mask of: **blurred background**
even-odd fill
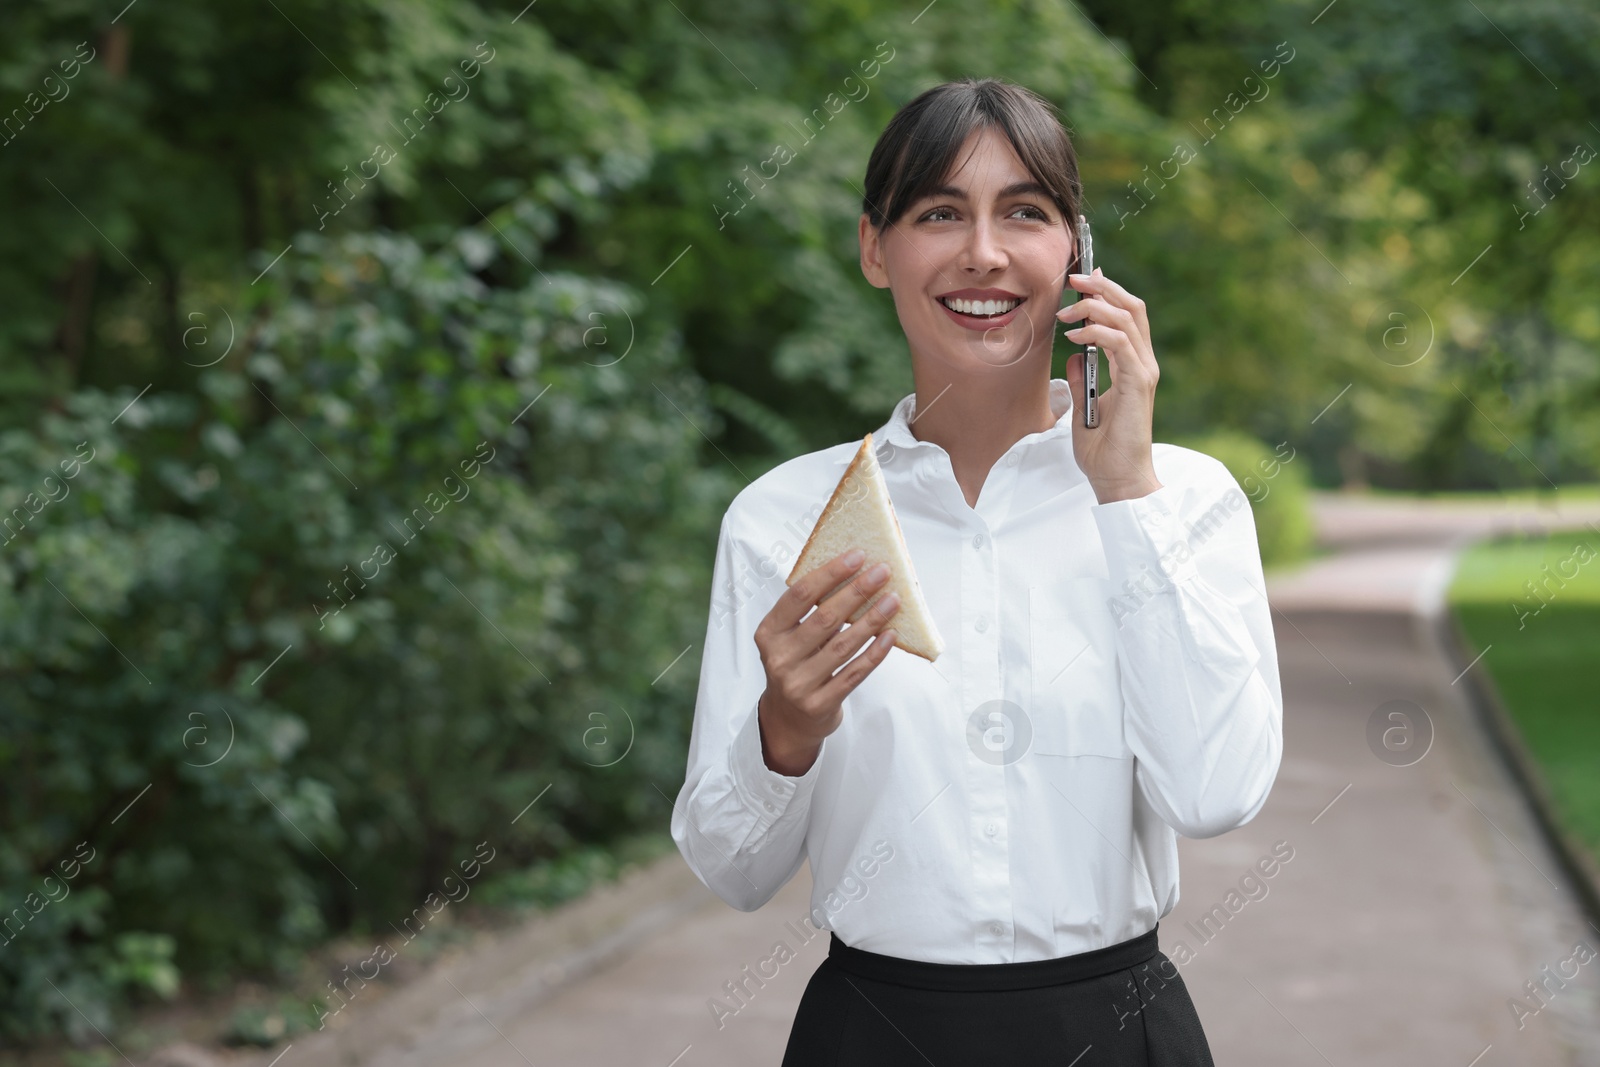
[[[1599,12],[1579,1],[1119,0],[749,3],[474,0],[61,0],[6,8],[0,54],[0,1046],[14,1063],[459,1062],[778,1063],[798,994],[827,940],[745,1006],[723,986],[806,911],[807,874],[754,916],[707,899],[666,833],[685,763],[718,522],[732,495],[780,461],[864,435],[914,386],[892,299],[859,276],[856,227],[867,154],[893,112],[929,86],[971,74],[1022,83],[1057,104],[1077,146],[1100,267],[1147,302],[1162,370],[1155,435],[1223,458],[1251,497],[1274,595],[1286,690],[1284,773],[1259,821],[1219,841],[1185,842],[1184,902],[1162,931],[1207,908],[1279,836],[1307,856],[1185,972],[1221,1062],[1580,1063],[1599,967],[1592,854],[1600,847],[1600,716],[1585,674],[1600,643],[1600,381]]]

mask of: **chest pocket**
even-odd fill
[[[1116,621],[1108,602],[1112,594],[1109,578],[1078,577],[1030,588],[1028,609],[1031,674],[1028,713],[1033,731],[1032,751],[1048,755],[1132,758],[1123,736],[1123,703],[1119,680],[1115,638]]]

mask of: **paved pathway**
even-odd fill
[[[1171,956],[1181,940],[1194,955],[1182,968],[1220,1065],[1548,1067],[1600,1064],[1600,959],[1586,965],[1519,1028],[1507,1002],[1548,964],[1554,971],[1580,941],[1600,950],[1600,933],[1579,912],[1525,805],[1484,738],[1424,617],[1437,608],[1456,544],[1489,530],[1600,522],[1600,504],[1563,512],[1321,497],[1318,529],[1338,554],[1269,581],[1285,691],[1285,754],[1271,798],[1252,823],[1219,838],[1181,842],[1181,901],[1161,923],[1161,946]],[[804,984],[826,953],[826,937],[818,937],[719,1029],[706,1001],[762,955],[807,912],[810,875],[802,872],[758,913],[739,913],[710,895],[675,856],[522,940],[451,963],[427,983],[392,997],[340,1031],[296,1041],[292,1065],[511,1067],[582,1064],[654,1067],[755,1067],[778,1064]],[[1436,733],[1427,755],[1410,767],[1394,767],[1375,757],[1366,740],[1367,719],[1389,700],[1410,700],[1426,710]],[[1278,841],[1294,847],[1293,858],[1228,920],[1197,937],[1200,921]],[[592,948],[565,959],[583,976],[566,980],[535,960],[557,956],[561,941]]]

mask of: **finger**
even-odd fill
[[[822,684],[833,669],[849,657],[847,653],[825,668],[813,662],[816,653],[838,635],[852,641],[864,636],[847,622],[858,606],[872,593],[882,589],[887,577],[874,584],[865,581],[865,572],[876,565],[870,558],[853,568],[843,560],[848,551],[809,573],[789,588],[756,631],[757,645],[763,648],[763,663],[770,669],[786,673],[798,671],[803,691],[809,692]],[[832,579],[842,571],[845,577],[837,584]],[[797,617],[809,611],[803,620]]]
[[[819,692],[819,700],[829,707],[842,702],[889,654],[896,642],[889,637],[894,633],[892,627],[878,635],[875,641],[829,679]]]
[[[1116,282],[1104,276],[1100,268],[1095,268],[1094,274],[1086,276],[1076,276],[1086,284],[1078,287],[1128,312],[1138,327],[1140,334],[1149,338],[1149,326],[1146,306],[1143,300],[1132,294]]]
[[[1086,406],[1084,379],[1084,352],[1069,353],[1066,362],[1066,373],[1075,411],[1079,413],[1079,419]]]
[[[809,692],[822,689],[842,666],[859,652],[865,644],[893,625],[903,606],[898,600],[891,605],[886,594],[867,607],[860,619],[830,637],[808,657],[797,665],[797,675],[804,690]]]
[[[1092,275],[1072,275],[1069,279],[1075,289],[1101,300],[1128,313],[1140,332],[1148,338],[1148,323],[1147,310],[1143,301],[1129,292],[1121,285],[1104,276],[1100,268],[1096,268]]]
[[[1068,339],[1080,344],[1092,344],[1100,348],[1106,355],[1112,381],[1102,390],[1102,394],[1109,392],[1110,384],[1123,384],[1125,374],[1129,384],[1142,383],[1153,389],[1155,377],[1138,352],[1133,340],[1126,334],[1110,327],[1092,323],[1066,332]]]
[[[1058,312],[1057,317],[1063,321],[1070,321],[1087,317],[1084,324],[1108,325],[1120,330],[1132,340],[1138,359],[1153,375],[1156,371],[1156,364],[1149,340],[1132,313],[1107,301],[1100,297],[1085,295],[1081,300]]]
[[[878,564],[870,560],[863,569],[849,577],[844,584],[824,597],[810,617],[801,622],[795,633],[805,656],[809,656],[821,649],[847,625],[853,627],[852,621],[869,601],[884,596],[893,569],[881,579],[873,580],[869,574]]]
[[[844,561],[849,549],[799,579],[780,596],[771,613],[773,620],[785,631],[792,630],[808,612],[828,594],[869,564],[870,560],[851,566]]]
[[[1065,336],[1075,343],[1082,345],[1094,345],[1107,352],[1108,359],[1114,360],[1120,355],[1125,360],[1132,357],[1137,363],[1136,346],[1134,340],[1122,330],[1111,326],[1097,323],[1090,323],[1065,331]]]
[[[1138,322],[1130,312],[1101,298],[1092,296],[1085,296],[1073,304],[1058,311],[1056,317],[1065,323],[1085,318],[1096,323],[1115,326],[1131,336],[1139,333]]]

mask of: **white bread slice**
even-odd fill
[[[882,561],[890,565],[889,580],[848,619],[853,624],[891,590],[900,597],[900,607],[883,628],[896,631],[895,646],[932,662],[943,652],[944,644],[920,588],[895,512],[868,433],[840,480],[785,582],[790,586],[854,546],[865,550],[866,558],[857,574]],[[823,600],[848,584],[848,579],[824,595]]]

